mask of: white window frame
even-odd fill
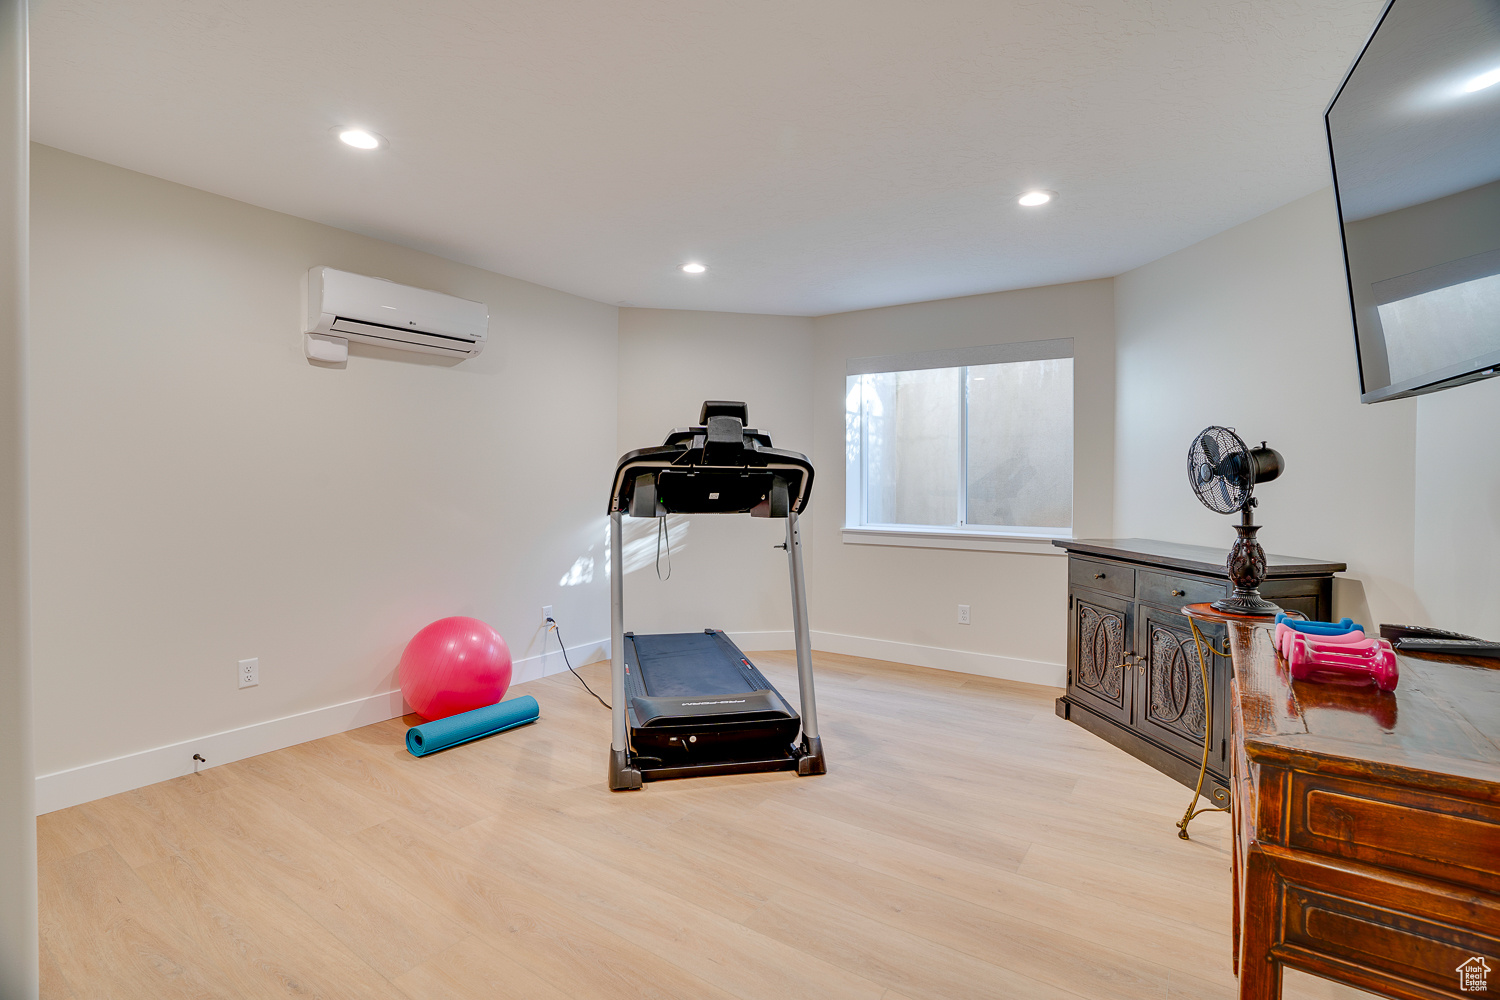
[[[846,442],[846,503],[842,536],[845,543],[1032,553],[1040,555],[1066,556],[1066,551],[1051,544],[1053,539],[1073,538],[1072,530],[1051,528],[1031,529],[1015,526],[975,526],[967,524],[968,442],[969,393],[963,391],[960,404],[957,525],[908,525],[868,523],[866,517],[868,493],[867,468],[864,457],[867,429],[861,419],[853,448]],[[848,378],[852,376],[942,368],[966,368],[995,364],[1075,357],[1072,337],[1048,340],[847,360],[844,392],[848,393]],[[846,394],[846,435],[849,430]],[[967,386],[967,371],[961,376]]]

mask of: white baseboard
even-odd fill
[[[39,776],[36,780],[37,811],[40,815],[193,772],[195,752],[207,758],[209,768],[401,716],[407,710],[398,690],[378,694]],[[811,641],[817,650],[1057,687],[1065,683],[1064,665],[991,654],[815,631]],[[561,652],[554,651],[513,661],[513,685],[565,671],[566,667]],[[728,633],[740,648],[747,651],[783,650],[795,647],[791,630]],[[568,657],[575,666],[610,656],[609,639],[568,647]]]
[[[811,637],[814,650],[829,652],[1062,688],[1066,680],[1066,669],[1063,664],[1017,658],[1002,655],[951,649],[813,630]],[[795,647],[791,630],[728,633],[731,639],[744,651],[787,650]]]
[[[792,630],[780,630],[745,632],[727,632],[728,637],[744,652],[757,651],[788,650],[796,648]]]
[[[198,768],[213,767],[402,716],[407,710],[399,689],[146,750],[40,776],[36,780],[36,807],[39,815],[187,774],[194,770],[193,754],[207,757],[207,764]],[[513,662],[512,685],[565,671],[563,656],[557,650]],[[608,639],[567,648],[574,666],[609,654],[610,643]]]
[[[1066,682],[1066,668],[1064,664],[1032,660],[987,653],[927,646],[888,640],[814,631],[811,636],[814,650],[830,652],[1053,687],[1064,687]]]
[[[40,776],[36,780],[36,806],[39,815],[193,772],[196,761],[191,760],[195,753],[206,757],[208,763],[197,767],[212,767],[403,715],[404,705],[399,689],[151,749]]]
[[[513,662],[512,684],[522,683],[565,671],[568,667],[560,651],[555,647],[544,653]],[[593,662],[601,658],[608,659],[610,655],[611,640],[609,638],[567,647],[567,658],[575,668],[585,663]]]

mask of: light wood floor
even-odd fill
[[[539,724],[420,760],[406,754],[399,719],[57,812],[39,819],[44,998],[317,997],[453,1000],[457,998],[829,998],[1228,998],[1235,995],[1229,960],[1228,822],[1222,814],[1199,818],[1190,843],[1174,834],[1187,795],[1181,787],[1053,714],[1054,690],[820,653],[818,687],[829,774],[811,779],[779,774],[655,783],[636,793],[610,794],[604,785],[609,716],[567,673],[518,687],[543,705]],[[1314,979],[1288,975],[1288,998],[1357,995]],[[784,692],[796,689],[789,655],[754,657]],[[582,668],[597,690],[608,690],[606,665]]]

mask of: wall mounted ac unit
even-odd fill
[[[395,349],[462,358],[476,356],[484,348],[488,327],[488,309],[483,303],[326,267],[313,267],[307,275],[308,311],[304,333],[304,348],[309,359],[337,362],[346,360],[349,340]]]

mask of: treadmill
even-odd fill
[[[672,430],[662,446],[628,452],[618,462],[610,498],[612,658],[612,745],[608,780],[612,791],[640,789],[644,781],[721,774],[789,770],[803,776],[827,771],[818,732],[798,516],[809,500],[814,470],[804,454],[773,448],[769,434],[747,427],[748,406],[743,402],[709,400],[703,403],[698,425]],[[800,715],[722,630],[649,635],[624,632],[622,517],[661,517],[671,514],[734,513],[787,520],[785,548],[788,554],[799,687]]]

